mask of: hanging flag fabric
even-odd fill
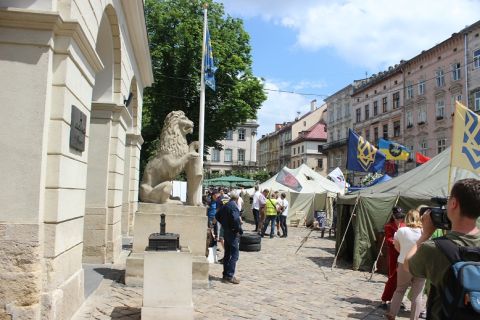
[[[422,164],[428,162],[431,158],[428,157],[418,152],[416,152],[416,163],[418,164]]]
[[[410,150],[404,146],[394,142],[380,138],[378,145],[380,151],[386,156],[386,160],[400,160],[404,161],[408,160],[410,154]]]
[[[357,135],[353,130],[349,129],[348,147],[347,154],[347,169],[355,171],[366,172],[377,172],[383,170],[386,158],[385,155],[376,148],[362,137]]]
[[[327,177],[331,178],[340,189],[340,190],[344,191],[346,186],[344,175],[340,168],[337,167],[328,174]]]
[[[456,104],[454,116],[454,122],[451,153],[452,151],[452,161],[451,165],[458,168],[461,168],[480,174],[480,117],[457,101]]]
[[[207,25],[206,30],[206,36],[205,41],[206,41],[205,45],[206,47],[204,59],[204,76],[205,84],[215,91],[215,78],[214,73],[215,75],[216,68],[214,65],[213,57],[213,53],[211,45],[209,30]]]
[[[297,192],[300,192],[303,188],[299,181],[296,178],[296,177],[284,169],[283,169],[277,174],[276,181],[277,182]]]

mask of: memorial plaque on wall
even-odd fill
[[[85,151],[85,146],[86,126],[87,116],[75,106],[72,104],[71,119],[70,142],[70,147],[81,152]]]

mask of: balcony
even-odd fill
[[[326,151],[327,150],[336,148],[344,146],[347,144],[348,140],[346,137],[345,139],[343,139],[324,144],[322,147],[322,151]]]

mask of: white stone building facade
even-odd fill
[[[0,68],[4,76],[0,77],[3,124],[0,130],[0,144],[2,149],[0,191],[3,206],[0,212],[0,254],[2,258],[0,269],[0,319],[69,319],[84,301],[84,274],[81,262],[101,263],[115,262],[121,250],[121,235],[128,233],[137,204],[143,91],[153,81],[142,0],[39,0],[19,1],[7,0],[0,2]]]

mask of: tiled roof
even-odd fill
[[[308,133],[305,135],[305,139],[327,139],[327,133],[325,129],[325,124],[319,122],[307,130]]]

